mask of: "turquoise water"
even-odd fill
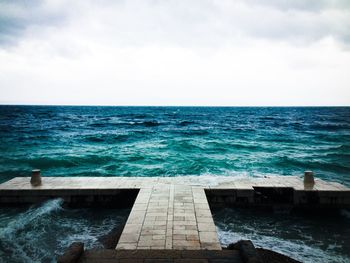
[[[0,106],[0,182],[19,176],[29,176],[32,168],[40,168],[44,176],[202,176],[215,182],[215,176],[221,175],[235,177],[259,177],[267,175],[302,175],[304,170],[313,170],[317,177],[350,185],[350,107],[334,108],[279,108],[249,107],[244,108],[192,107],[92,107]],[[116,225],[124,214],[119,211],[66,210],[62,208],[59,199],[29,208],[0,208],[0,262],[49,262],[73,240],[85,240],[88,247],[97,246],[96,237],[108,231],[108,226]],[[223,245],[242,238],[252,239],[257,245],[273,249],[306,262],[349,262],[349,211],[343,211],[341,215],[311,218],[307,217],[272,215],[258,215],[251,211],[222,210],[214,213],[220,239]]]
[[[40,168],[45,176],[168,176],[207,175],[246,176],[281,175],[302,175],[304,170],[309,169],[314,171],[318,177],[333,180],[350,185],[350,108],[270,108],[191,107],[77,107],[33,106],[0,106],[0,182],[16,176],[29,176],[32,168]]]

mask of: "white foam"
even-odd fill
[[[28,210],[18,215],[8,224],[6,228],[0,229],[0,238],[4,238],[19,230],[24,229],[24,227],[32,222],[32,221],[37,219],[47,214],[57,210],[62,209],[63,199],[59,198],[55,199],[49,200],[38,207],[33,206]]]
[[[350,259],[333,253],[331,248],[324,250],[316,247],[312,247],[299,240],[291,241],[285,240],[274,236],[256,235],[253,231],[249,233],[238,233],[225,230],[221,230],[219,227],[218,231],[219,239],[222,245],[227,245],[238,241],[242,239],[247,239],[252,240],[256,247],[261,247],[266,249],[270,249],[306,263],[318,263],[331,262],[348,263]]]
[[[274,177],[281,176],[281,175],[269,173],[261,174],[263,173],[253,173],[243,172],[231,171],[227,170],[222,174],[219,175],[210,173],[204,173],[200,175],[181,175],[173,177],[169,177],[170,180],[176,178],[177,183],[181,184],[188,184],[200,186],[209,186],[214,187],[226,183],[232,183],[233,179],[236,180],[243,180],[257,178]]]
[[[31,207],[26,211],[15,216],[13,220],[4,228],[0,228],[0,238],[3,242],[3,246],[12,251],[11,261],[12,259],[16,262],[23,262],[27,263],[34,262],[38,262],[42,261],[43,257],[47,256],[48,252],[44,249],[39,246],[32,246],[30,250],[30,255],[26,252],[25,247],[27,245],[32,245],[27,243],[30,241],[36,243],[38,236],[40,239],[40,234],[46,230],[40,229],[36,229],[35,222],[33,225],[33,221],[42,220],[48,216],[52,212],[62,209],[63,200],[59,198],[47,201],[38,207],[34,206]],[[29,231],[24,228],[32,229]],[[24,233],[20,231],[25,231]]]

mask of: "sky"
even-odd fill
[[[249,106],[350,106],[350,0],[141,0],[103,0],[99,1],[87,0],[0,0],[0,104],[81,105],[112,105]]]

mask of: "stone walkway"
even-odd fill
[[[196,250],[200,249],[215,250],[222,250],[217,237],[216,229],[203,188],[171,184],[173,185],[160,185],[149,188],[142,188],[137,197],[116,249],[177,249]]]
[[[33,190],[33,194],[37,193],[41,191],[48,190],[52,193],[58,192],[62,190],[89,190],[93,191],[115,189],[132,189],[153,188],[154,186],[175,185],[201,187],[207,190],[224,189],[242,189],[253,190],[253,187],[261,187],[265,186],[272,187],[290,187],[295,190],[306,191],[349,191],[349,188],[339,183],[326,181],[316,178],[315,183],[312,187],[304,185],[302,177],[292,176],[275,176],[260,178],[249,177],[243,178],[236,178],[233,176],[180,176],[176,177],[42,177],[42,185],[33,187],[30,183],[30,177],[16,177],[6,182],[0,184],[0,195],[5,192],[13,191],[15,194],[20,195],[19,191],[26,190],[24,191]]]

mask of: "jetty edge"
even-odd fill
[[[211,208],[218,207],[247,207],[267,209],[307,210],[318,211],[332,211],[350,208],[350,189],[342,184],[312,178],[305,181],[302,177],[292,176],[272,176],[261,178],[239,178],[220,176],[215,176],[215,182],[206,178],[190,176],[192,177],[48,177],[42,177],[40,183],[33,184],[30,177],[16,177],[0,185],[0,205],[15,205],[37,203],[53,198],[62,198],[66,205],[74,207],[130,207],[131,211],[115,249],[115,253],[125,253],[121,251],[141,251],[145,250],[164,251],[175,254],[179,251],[210,251],[216,255],[228,253],[239,261],[239,255],[234,252],[224,252],[220,244],[211,212]]]

